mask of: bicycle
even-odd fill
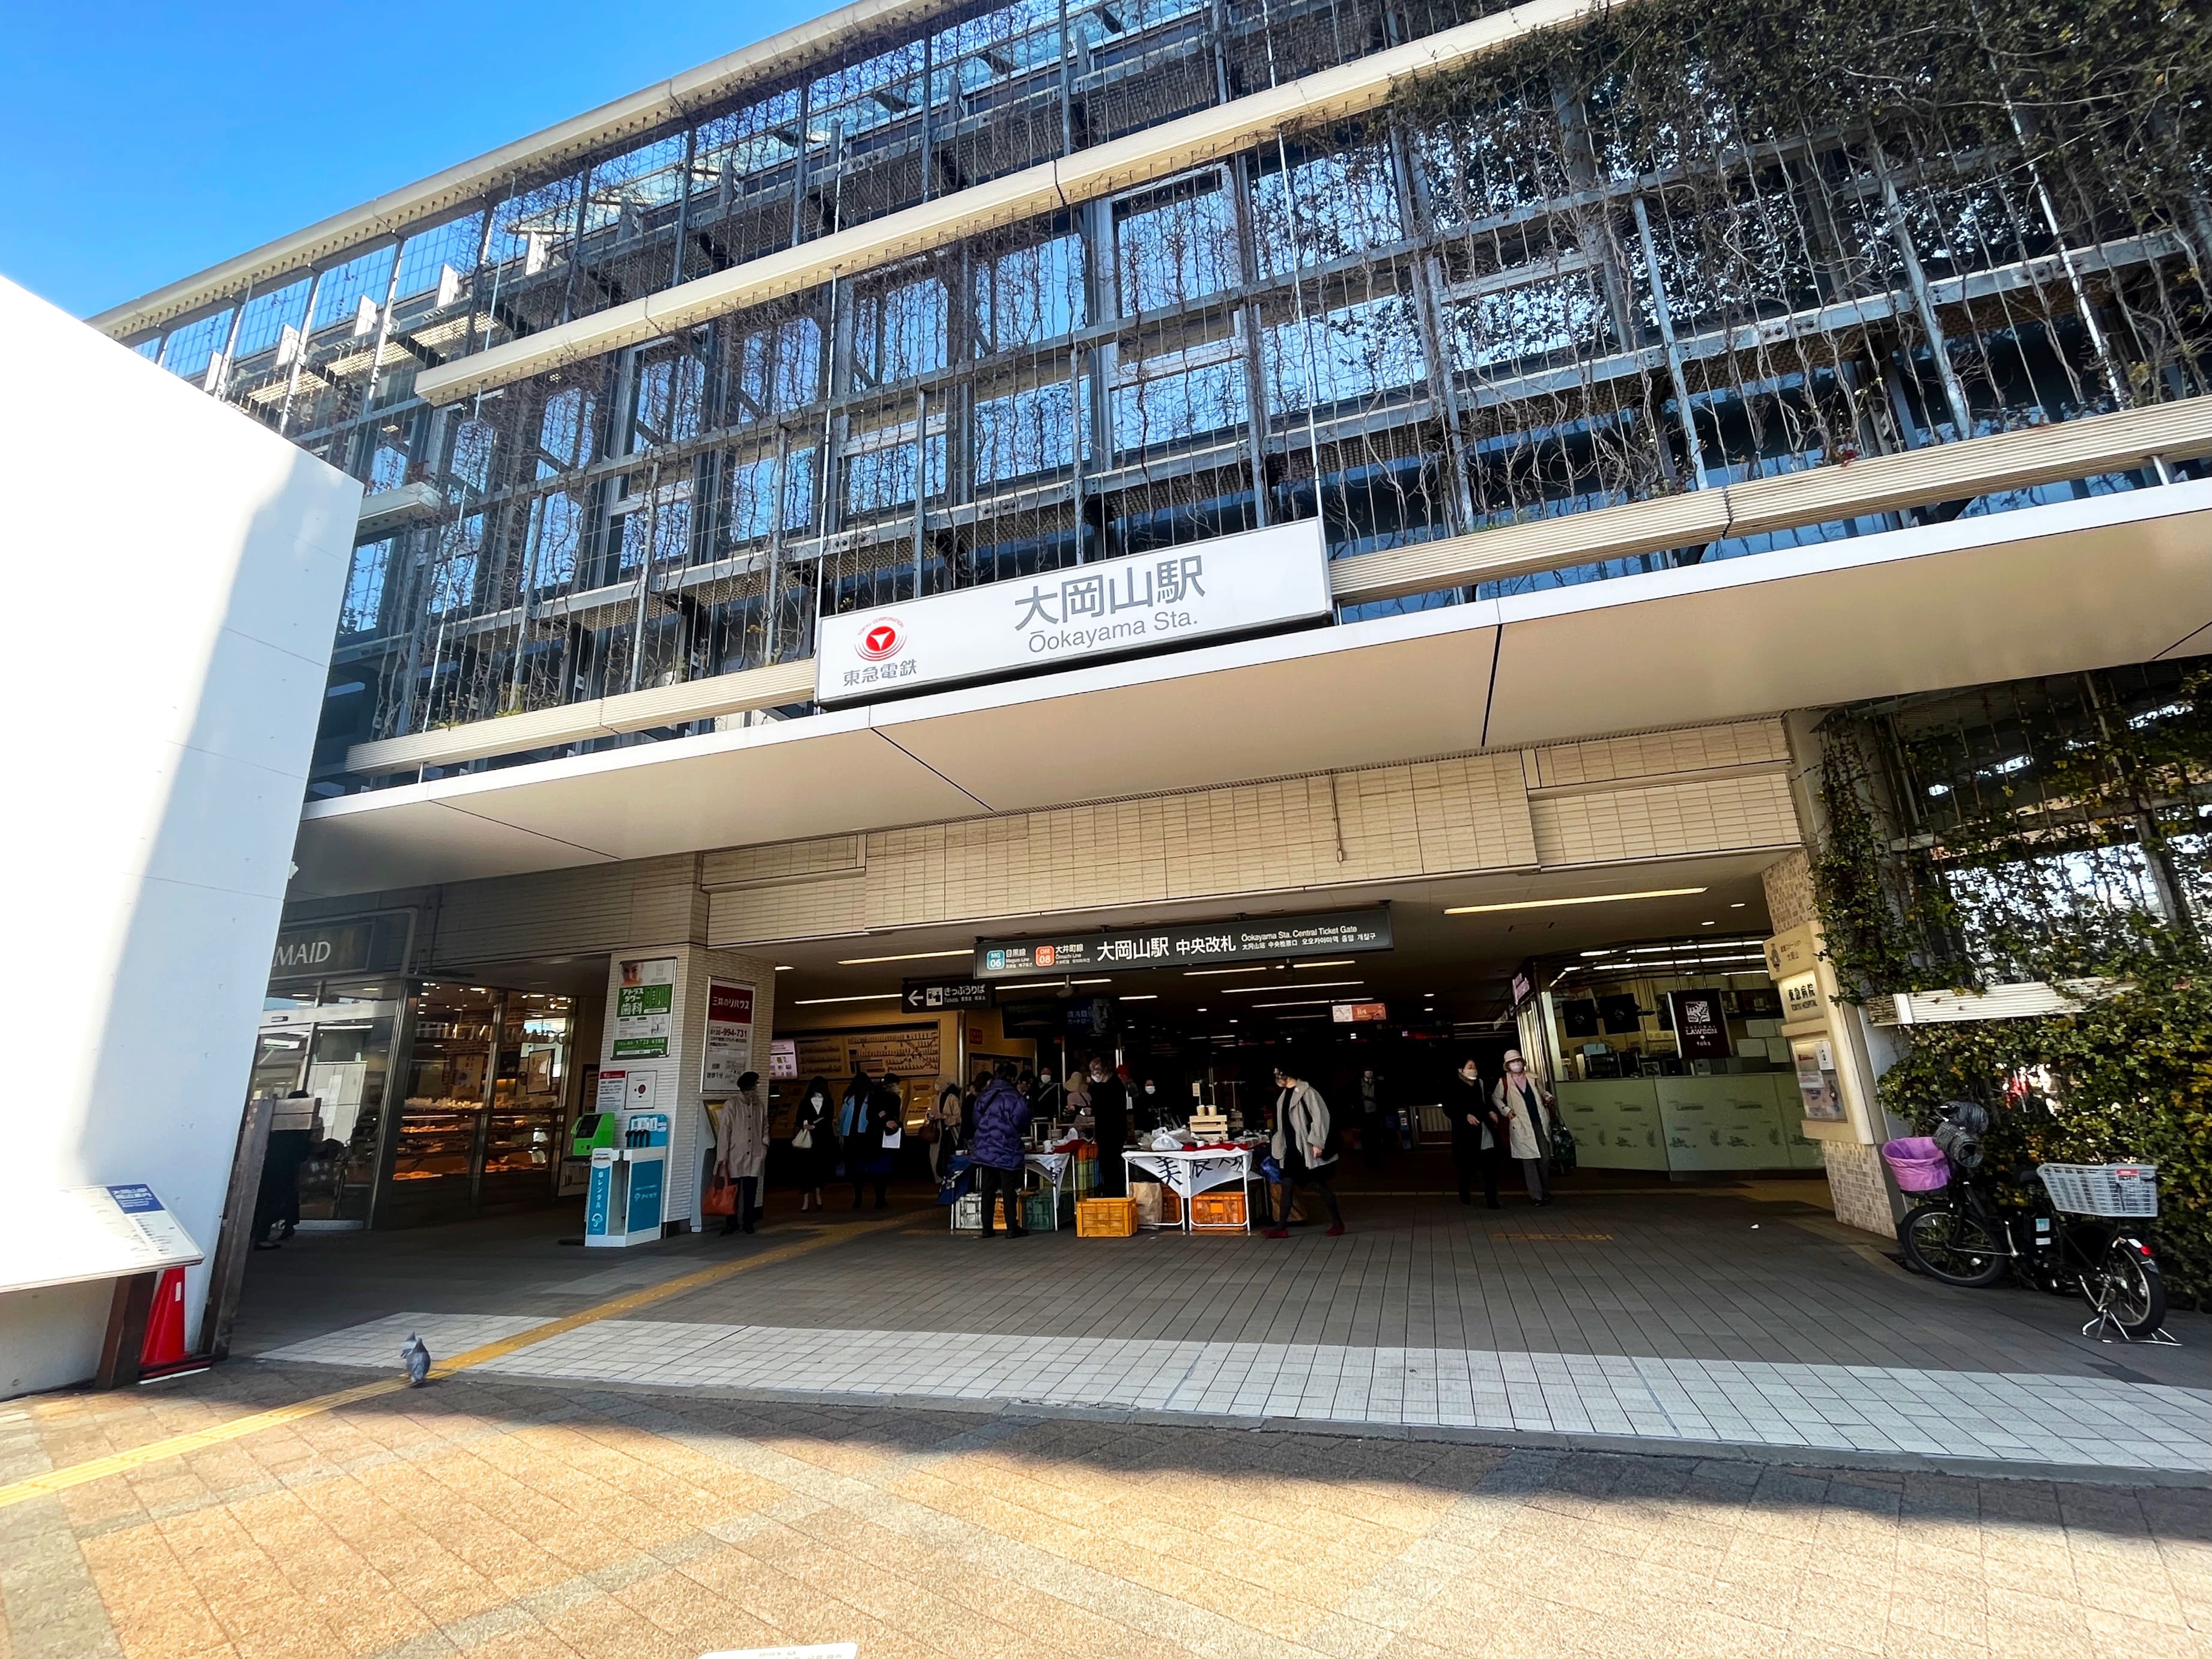
[[[1971,1102],[1946,1104],[1935,1137],[1889,1142],[1882,1150],[1903,1189],[1931,1193],[1900,1221],[1898,1235],[1908,1263],[1940,1282],[1966,1289],[1991,1286],[2010,1270],[2023,1284],[2055,1294],[2081,1294],[2096,1316],[2082,1327],[2082,1335],[2115,1331],[2121,1341],[2174,1344],[2163,1328],[2167,1298],[2151,1245],[2129,1224],[2156,1214],[2156,1164],[2079,1165],[2047,1164],[2012,1171],[2008,1184],[2032,1195],[2023,1203],[2000,1206],[1987,1183],[1972,1178],[1982,1160],[1980,1137],[1988,1122],[1986,1111]]]

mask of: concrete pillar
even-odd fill
[[[603,1085],[609,1073],[620,1072],[633,1086],[641,1074],[651,1079],[651,1109],[670,1115],[670,1146],[665,1204],[667,1218],[699,1229],[702,1159],[712,1134],[703,1109],[704,1082],[710,988],[718,983],[750,990],[752,1006],[751,1038],[738,1069],[767,1073],[768,1045],[774,1021],[775,964],[767,959],[686,942],[624,945],[611,957],[599,1058]],[[641,1097],[633,1091],[628,1102],[630,1109],[646,1109]],[[655,1012],[664,1000],[668,1006],[665,1016]]]

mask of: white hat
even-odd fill
[[[1526,1060],[1521,1051],[1515,1049],[1508,1049],[1503,1057],[1504,1063],[1510,1064],[1516,1060],[1521,1060],[1525,1066]]]

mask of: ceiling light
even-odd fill
[[[860,958],[840,959],[839,965],[870,965],[914,961],[941,959],[963,957],[972,957],[975,953],[972,948],[887,955]]]
[[[1118,999],[1122,1001],[1137,1000],[1158,1000],[1158,994],[1141,994],[1127,995]]]
[[[1746,908],[1746,902],[1732,902],[1729,908]]]
[[[1301,969],[1312,969],[1351,965],[1355,965],[1357,958],[1342,958],[1292,963],[1291,967]]]
[[[1700,927],[1711,927],[1717,924],[1714,921],[1708,920],[1700,923]]]
[[[1352,987],[1364,984],[1364,980],[1355,979],[1347,981],[1303,982],[1287,985],[1271,985],[1241,988],[1224,988],[1224,994],[1271,994],[1286,991]]]
[[[837,996],[797,1000],[794,1006],[813,1006],[885,1000],[897,1000],[902,993],[884,993],[856,995]]]
[[[1301,1000],[1249,1005],[1255,1009],[1267,1008],[1304,1007],[1331,1005],[1336,999],[1305,999]]]
[[[1703,886],[1615,893],[1445,908],[1444,914],[1451,915],[1528,910],[1546,908],[1698,895],[1708,890]]]
[[[775,967],[774,972],[796,971],[794,965],[789,964],[779,964]]]
[[[1107,984],[1111,982],[1110,976],[1075,979],[1069,982],[1077,985],[1091,985]]]
[[[1266,964],[1256,966],[1220,968],[1196,970],[1186,970],[1185,976],[1194,977],[1244,974],[1272,971]]]

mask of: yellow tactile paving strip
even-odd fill
[[[406,1388],[404,1378],[389,1378],[246,1414],[216,1425],[53,1470],[0,1487],[0,1509],[212,1447]],[[432,1367],[433,1378],[452,1376],[572,1330],[613,1318],[750,1271],[775,1265],[905,1221],[902,1218],[848,1225],[623,1294],[519,1334],[472,1348]]]

